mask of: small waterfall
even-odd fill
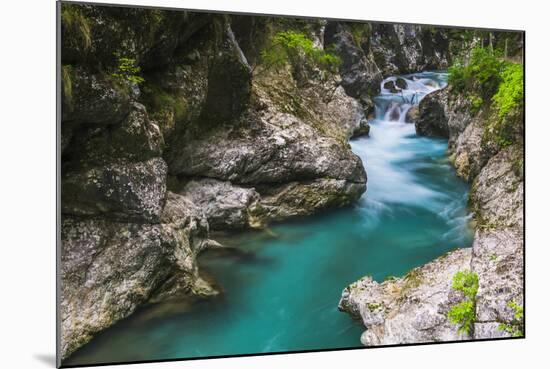
[[[363,200],[371,205],[364,207],[370,211],[377,209],[383,204],[404,204],[427,208],[436,213],[440,213],[449,200],[444,193],[435,190],[426,184],[418,175],[413,165],[417,165],[418,157],[426,160],[445,152],[447,142],[417,137],[414,125],[406,121],[407,114],[413,107],[417,107],[421,100],[428,94],[447,85],[447,73],[425,72],[410,75],[388,77],[381,82],[381,94],[374,98],[375,106],[375,119],[369,123],[371,127],[370,137],[352,141],[352,148],[362,159],[365,164],[369,179],[368,190]],[[429,167],[436,165],[429,163]]]
[[[381,94],[375,98],[376,110],[376,119],[389,122],[406,122],[406,116],[412,106],[417,106],[426,95],[447,86],[447,77],[446,73],[426,72],[409,75],[388,77],[381,82]]]

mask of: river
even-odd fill
[[[469,186],[457,177],[446,156],[447,140],[422,137],[415,135],[414,124],[404,122],[408,110],[419,102],[422,97],[446,84],[446,73],[425,72],[400,77],[408,84],[405,90],[397,91],[383,88],[387,81],[395,81],[397,77],[391,77],[382,82],[382,92],[376,99],[376,118],[371,123],[370,136],[353,140],[351,144],[353,151],[362,158],[368,174],[368,190],[354,206],[327,212],[321,215],[274,225],[266,232],[246,232],[217,239],[226,245],[238,248],[238,253],[209,252],[199,257],[200,268],[215,279],[224,292],[220,297],[191,306],[167,304],[144,308],[100,334],[66,361],[64,365],[128,361],[152,360],[260,353],[360,347],[361,324],[336,308],[343,288],[367,274],[380,281],[390,276],[402,276],[413,268],[430,261],[455,248],[471,246],[472,238],[466,206]]]

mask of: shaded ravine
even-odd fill
[[[376,98],[376,118],[371,124],[370,136],[352,141],[352,148],[362,159],[369,177],[367,192],[355,206],[300,220],[275,225],[267,232],[248,232],[217,239],[226,245],[234,247],[240,252],[208,253],[200,257],[201,270],[212,276],[224,291],[221,297],[189,306],[165,303],[151,307],[144,308],[100,334],[65,361],[65,365],[76,364],[180,358],[352,347],[360,347],[361,324],[336,309],[343,288],[368,273],[380,281],[389,276],[399,276],[457,247],[471,246],[472,235],[469,229],[466,205],[468,186],[457,177],[446,156],[446,140],[416,136],[413,124],[405,122],[409,108],[418,104],[422,97],[445,84],[446,75],[442,73],[421,73],[404,77],[406,89],[386,89],[386,82],[397,80],[394,76],[382,82],[382,94]]]

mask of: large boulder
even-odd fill
[[[164,139],[156,122],[150,119],[146,109],[142,104],[132,102],[129,111],[124,119],[117,124],[93,129],[85,128],[75,131],[72,141],[64,153],[69,159],[67,168],[97,166],[107,164],[116,161],[145,161],[152,158],[161,156],[164,146]]]
[[[62,120],[64,125],[77,125],[100,126],[116,124],[123,120],[129,112],[131,107],[130,103],[131,99],[130,87],[123,82],[120,82],[105,74],[97,73],[91,73],[87,68],[81,67],[63,66],[62,111]]]
[[[524,182],[523,175],[523,151],[516,147],[511,146],[501,151],[496,155],[491,158],[474,181],[470,197],[470,205],[476,214],[476,218],[479,223],[485,226],[503,228],[507,227],[522,228],[524,220],[523,215]]]
[[[449,137],[449,118],[447,114],[446,107],[448,104],[448,92],[445,88],[427,95],[421,101],[418,108],[418,117],[415,122],[415,126],[417,134],[425,136],[430,136]]]
[[[309,216],[325,209],[343,207],[351,204],[359,199],[366,189],[366,184],[363,182],[349,182],[345,180],[331,179],[317,179],[312,181],[296,182],[291,182],[284,185],[260,188],[261,199],[257,202],[252,204],[249,211],[251,225],[256,227],[264,225],[270,222],[279,221],[295,217]]]
[[[248,228],[250,225],[250,220],[249,207],[259,199],[259,195],[253,188],[249,188],[233,185],[227,181],[222,181],[211,179],[202,179],[189,181],[179,193],[184,196],[190,199],[193,203],[202,208],[209,223],[211,229],[231,229]]]
[[[494,230],[477,230],[473,246],[472,270],[479,276],[479,288],[476,300],[476,321],[474,325],[474,338],[490,338],[509,337],[512,332],[507,332],[501,328],[501,324],[516,325],[519,319],[515,317],[516,312],[511,305],[523,306],[524,296],[523,287],[524,283],[523,274],[524,269],[523,258],[523,232],[521,228],[502,228]]]
[[[178,155],[169,162],[171,172],[179,175],[208,177],[240,184],[252,185],[264,183],[276,183],[323,178],[343,179],[351,182],[366,183],[366,175],[360,159],[347,147],[333,138],[321,136],[311,127],[290,114],[278,113],[277,115],[268,117],[269,121],[261,118],[251,123],[255,126],[245,129],[234,129],[230,128],[218,130],[206,139],[196,139],[179,148]]]
[[[158,222],[163,208],[166,192],[166,186],[167,166],[162,158],[154,158],[143,162],[123,163],[114,163],[82,170],[70,172],[64,175],[62,181],[62,213],[81,216],[102,216],[112,219]]]

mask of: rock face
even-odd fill
[[[113,222],[106,220],[85,220],[64,215],[62,226],[61,272],[61,355],[65,357],[90,340],[94,334],[108,327],[118,320],[128,316],[140,305],[148,301],[159,287],[166,284],[167,279],[177,276],[185,276],[185,287],[178,290],[192,296],[206,296],[216,292],[199,278],[194,256],[204,247],[208,233],[208,223],[196,207],[192,208],[179,196],[170,194],[160,224],[149,224]]]
[[[485,133],[492,117],[490,111],[471,112],[469,101],[446,88],[427,96],[420,103],[416,129],[418,134],[448,137],[450,154],[459,175],[472,183],[469,205],[474,214],[477,227],[472,248],[455,251],[410,273],[406,277],[378,284],[370,278],[364,278],[344,290],[340,304],[340,308],[362,319],[366,330],[360,340],[366,345],[410,343],[471,338],[491,338],[508,337],[513,334],[501,325],[513,326],[518,324],[513,305],[523,306],[523,246],[524,205],[523,146],[519,143],[499,148]],[[469,336],[458,335],[456,326],[450,325],[446,317],[450,305],[458,302],[449,289],[453,274],[459,270],[465,270],[477,273],[479,280],[479,288],[475,300],[475,323]],[[406,288],[411,279],[415,281],[414,288]]]
[[[325,43],[333,45],[335,51],[340,57],[342,61],[340,68],[340,73],[342,77],[342,84],[347,94],[360,100],[368,113],[373,112],[374,106],[372,99],[379,91],[379,85],[383,78],[370,50],[362,48],[354,39],[351,32],[350,25],[342,22],[329,22],[324,32]]]
[[[449,51],[449,42],[447,34],[444,29],[433,29],[416,25],[388,24],[372,24],[372,33],[370,39],[370,46],[374,60],[384,76],[408,73],[425,70],[445,69],[450,65],[451,59]]]
[[[361,342],[368,346],[457,340],[470,339],[468,335],[458,333],[456,327],[448,321],[447,314],[451,306],[462,301],[464,297],[458,292],[452,289],[452,277],[458,271],[469,269],[472,255],[471,249],[462,249],[448,254],[432,262],[413,270],[402,278],[388,280],[382,283],[375,282],[371,277],[365,277],[347,287],[342,293],[339,308],[362,320],[366,330],[361,337]]]
[[[360,160],[346,142],[353,134],[368,132],[366,101],[371,98],[364,92],[350,93],[361,83],[345,81],[337,71],[327,71],[304,60],[290,62],[281,71],[264,67],[258,46],[270,41],[273,30],[295,29],[266,18],[251,23],[243,17],[138,9],[121,17],[120,8],[62,4],[62,183],[61,358],[65,359],[97,333],[131,314],[140,305],[172,300],[191,301],[216,295],[216,291],[200,277],[196,257],[205,248],[222,246],[209,238],[209,231],[260,228],[274,221],[313,214],[325,209],[350,205],[366,191],[366,173]],[[312,22],[309,29],[318,49],[325,48],[325,24]]]

